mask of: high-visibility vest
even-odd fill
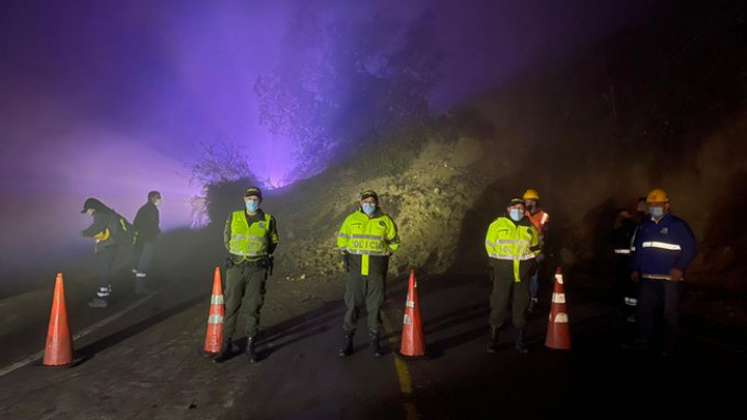
[[[536,213],[532,214],[528,211],[526,212],[526,216],[540,233],[542,233],[546,225],[549,221],[549,214],[542,210],[538,210]]]
[[[249,224],[244,211],[240,210],[232,213],[231,226],[231,235],[229,243],[229,252],[234,255],[245,257],[252,259],[263,257],[268,255],[268,249],[270,229],[271,215],[266,212],[263,220]]]
[[[361,256],[361,275],[368,275],[369,261],[369,256],[386,256],[396,251],[399,247],[399,239],[396,226],[390,216],[383,214],[371,218],[361,211],[356,211],[346,218],[337,236],[337,248],[352,254]]]
[[[500,217],[490,224],[485,240],[485,246],[489,257],[498,260],[508,260],[513,262],[514,282],[521,282],[519,270],[520,262],[532,259],[536,256],[534,249],[538,247],[539,243],[539,231],[533,226],[517,225],[508,218],[504,217]]]

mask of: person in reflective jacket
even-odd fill
[[[526,315],[529,303],[529,281],[537,268],[536,256],[540,249],[540,233],[526,216],[524,201],[516,197],[510,201],[505,214],[494,220],[489,226],[485,240],[485,245],[493,270],[493,287],[490,299],[490,338],[487,351],[491,353],[497,351],[500,331],[505,323],[509,306],[511,306],[513,311],[512,322],[517,331],[514,348],[521,353],[527,352],[524,342],[524,331],[526,324]]]
[[[344,338],[343,346],[339,351],[339,357],[349,356],[353,351],[353,340],[360,310],[365,307],[368,314],[368,328],[373,356],[379,357],[382,353],[379,344],[380,327],[381,323],[380,312],[384,300],[386,276],[389,258],[399,247],[398,231],[393,219],[380,209],[378,194],[370,190],[360,194],[360,207],[346,218],[337,236],[337,247],[344,257],[346,286],[344,301],[347,308],[343,322]]]
[[[88,306],[95,308],[107,308],[112,289],[111,284],[113,275],[112,270],[119,247],[126,244],[126,237],[127,223],[125,219],[98,199],[89,197],[85,202],[81,212],[92,217],[92,224],[81,232],[81,236],[95,240],[95,248],[94,246],[97,283],[98,281],[96,295],[88,302]]]
[[[696,240],[688,224],[683,220],[671,214],[671,206],[667,193],[660,189],[655,189],[648,194],[647,199],[650,217],[639,226],[634,236],[632,247],[633,257],[631,279],[640,283],[639,319],[641,336],[636,344],[639,349],[648,350],[653,345],[658,345],[663,356],[671,354],[675,350],[679,328],[679,302],[686,270],[697,254]],[[657,333],[656,313],[659,306],[663,306],[663,310],[666,329]]]
[[[632,253],[631,248],[633,236],[638,226],[635,217],[629,209],[619,209],[610,236],[610,251],[613,258],[614,280],[611,292],[615,306],[621,308],[622,318],[631,323],[636,322],[636,316],[638,301],[638,284],[631,281]]]
[[[226,261],[226,274],[224,294],[225,303],[224,340],[221,351],[215,361],[220,363],[232,357],[238,350],[232,339],[236,331],[239,312],[243,309],[246,315],[246,333],[247,341],[245,352],[249,363],[255,363],[259,360],[256,351],[260,320],[260,314],[265,298],[267,277],[272,273],[273,254],[279,243],[276,218],[261,209],[262,193],[258,187],[250,187],[245,191],[244,198],[245,208],[231,213],[227,218],[224,230],[224,243],[229,255]]]

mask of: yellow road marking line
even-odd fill
[[[413,392],[412,377],[406,363],[397,355],[393,355],[395,369],[400,387],[401,393],[403,394],[404,398],[403,404],[407,420],[414,420],[418,419],[417,411],[413,399]],[[386,331],[395,331],[389,319],[384,310],[382,310],[381,313],[384,326]],[[396,337],[390,336],[388,340],[392,349],[396,344]]]

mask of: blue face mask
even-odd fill
[[[663,207],[649,207],[649,212],[653,218],[658,219],[662,218],[664,214],[664,210]]]
[[[258,209],[259,203],[256,201],[247,201],[246,203],[245,201],[246,209],[249,213],[255,213]]]
[[[362,207],[363,212],[369,216],[373,215],[376,210],[376,204],[370,203],[363,203],[361,207]]]
[[[509,212],[509,215],[512,220],[516,222],[520,221],[524,216],[522,211],[521,210],[512,208]]]

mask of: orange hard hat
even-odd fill
[[[664,190],[656,188],[647,194],[646,200],[647,204],[662,203],[668,203],[669,199],[667,194]]]
[[[522,199],[525,200],[532,200],[537,201],[541,198],[540,197],[538,193],[537,190],[533,189],[529,189],[523,194]]]

